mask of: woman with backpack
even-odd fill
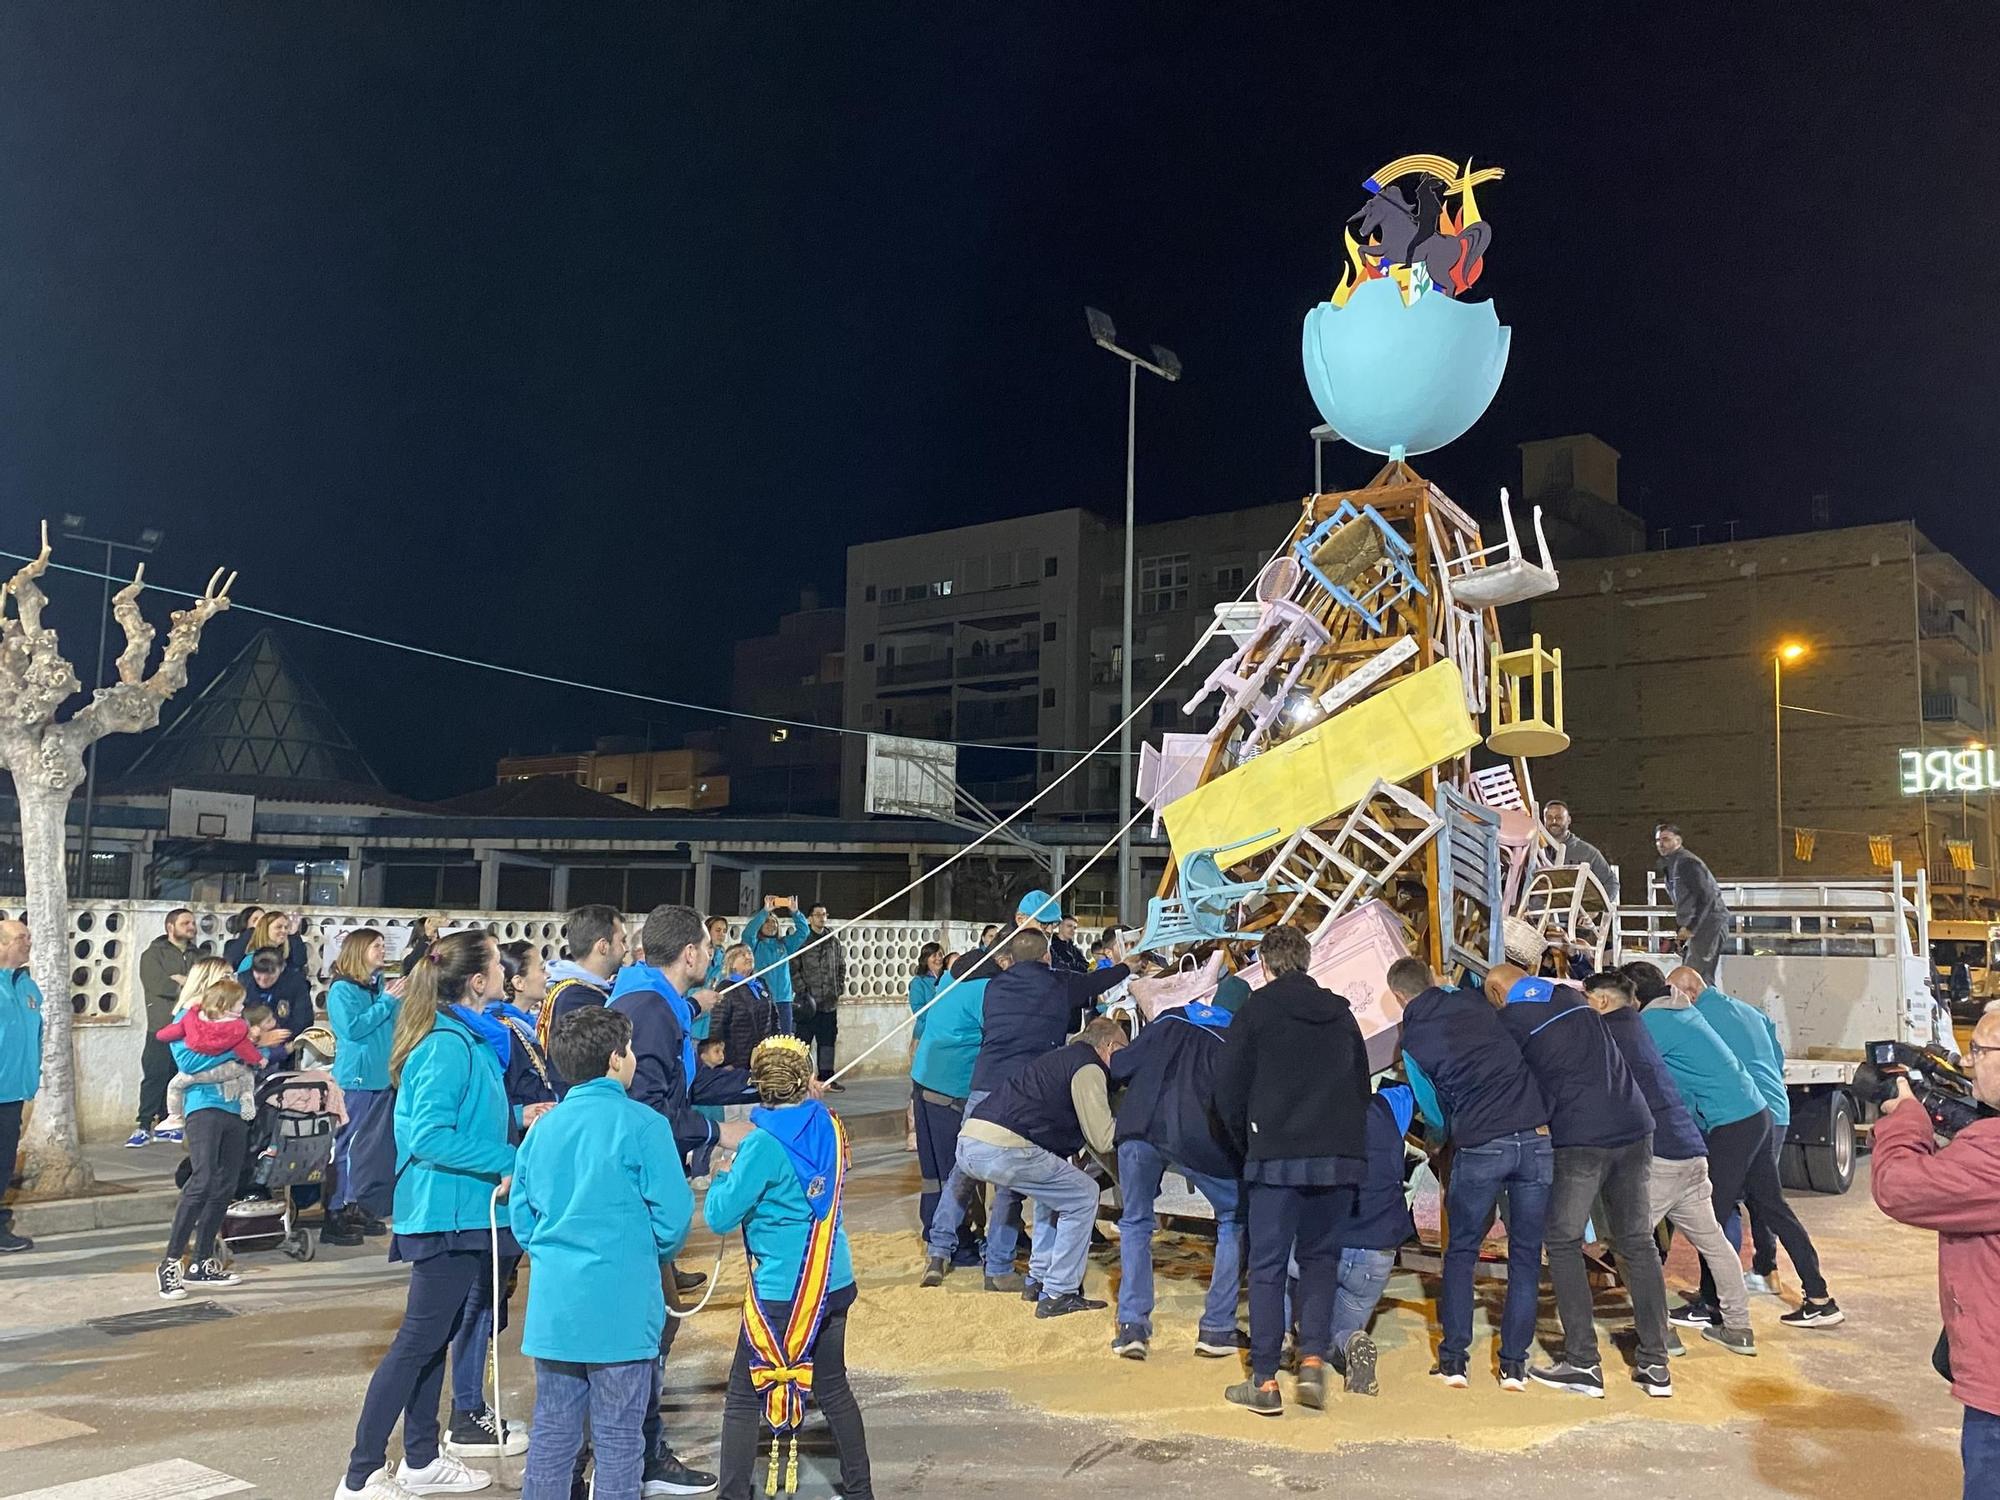
[[[473,929],[439,939],[416,965],[397,1015],[389,1059],[396,1155],[390,1258],[412,1266],[402,1325],[368,1385],[341,1494],[363,1500],[405,1500],[408,1495],[463,1493],[487,1487],[492,1479],[439,1449],[439,1408],[448,1350],[477,1278],[492,1275],[491,1198],[511,1180],[514,1158],[503,1066],[483,1031],[494,1023],[482,1013],[507,991],[498,945],[489,933]],[[385,1466],[388,1438],[401,1419],[404,1459],[393,1473]]]

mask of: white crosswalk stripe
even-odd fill
[[[0,1500],[205,1500],[254,1488],[250,1482],[181,1458],[138,1466],[93,1478],[7,1496]]]

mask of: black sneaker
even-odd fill
[[[1525,1360],[1501,1360],[1500,1365],[1499,1383],[1503,1391],[1516,1392],[1525,1390],[1527,1382],[1527,1365]]]
[[[159,1298],[170,1301],[185,1299],[186,1293],[183,1283],[181,1263],[176,1259],[166,1258],[159,1263],[156,1272]]]
[[[1250,1346],[1249,1334],[1239,1329],[1228,1335],[1199,1334],[1194,1346],[1195,1352],[1199,1357],[1208,1358],[1240,1357]]]
[[[32,1250],[34,1246],[33,1240],[25,1236],[17,1235],[6,1229],[0,1229],[0,1253],[20,1253]]]
[[[1431,1368],[1429,1373],[1440,1380],[1448,1389],[1465,1389],[1469,1383],[1466,1366],[1462,1363],[1455,1362],[1450,1364],[1441,1359]]]
[[[1021,1296],[1024,1301],[1031,1303],[1039,1303],[1043,1296],[1043,1289],[1041,1283],[1031,1278],[1025,1278],[1022,1283]]]
[[[185,1286],[220,1287],[234,1286],[240,1283],[241,1277],[232,1270],[226,1269],[217,1258],[191,1263],[181,1277]]]
[[[1113,1352],[1120,1357],[1137,1361],[1145,1361],[1149,1351],[1149,1332],[1142,1324],[1120,1324],[1111,1347]]]
[[[824,1083],[824,1087],[827,1092],[846,1092],[846,1086],[842,1083],[836,1080],[830,1080]]]
[[[645,1466],[641,1494],[647,1497],[697,1495],[705,1494],[717,1488],[716,1475],[689,1468],[669,1450],[649,1460]]]
[[[1722,1321],[1721,1313],[1715,1305],[1689,1299],[1671,1310],[1668,1319],[1670,1324],[1686,1327],[1700,1328],[1713,1325],[1718,1327]]]
[[[1570,1393],[1601,1400],[1605,1395],[1601,1366],[1583,1367],[1572,1365],[1566,1360],[1559,1360],[1551,1366],[1531,1366],[1527,1372],[1529,1378],[1540,1384]]]
[[[984,1279],[984,1289],[989,1292],[1012,1293],[1020,1294],[1027,1283],[1019,1273],[1007,1272],[999,1275],[987,1274]]]
[[[483,1406],[475,1411],[454,1410],[443,1443],[444,1451],[458,1457],[517,1457],[528,1452],[529,1432],[511,1424],[503,1426],[490,1407]]]
[[[1109,1305],[1104,1301],[1086,1298],[1076,1291],[1042,1298],[1037,1301],[1035,1316],[1039,1319],[1054,1318],[1074,1313],[1103,1310]]]
[[[1344,1368],[1344,1388],[1349,1394],[1375,1396],[1380,1392],[1376,1374],[1377,1350],[1372,1337],[1364,1330],[1358,1330],[1349,1335],[1340,1353],[1340,1361]]]
[[[321,1243],[345,1247],[355,1247],[363,1244],[365,1232],[358,1210],[347,1208],[328,1216],[320,1232]]]
[[[1649,1398],[1669,1398],[1674,1394],[1671,1376],[1667,1366],[1662,1365],[1638,1365],[1633,1374],[1634,1381]],[[1602,1395],[1601,1382],[1598,1394]]]
[[[927,1259],[920,1283],[922,1287],[935,1287],[940,1286],[948,1274],[951,1267],[949,1260],[933,1256]]]
[[[684,1272],[676,1265],[673,1270],[676,1287],[680,1293],[686,1294],[700,1288],[708,1279],[707,1274],[700,1272]]]
[[[1844,1314],[1834,1299],[1830,1297],[1816,1301],[1806,1300],[1799,1308],[1781,1315],[1780,1322],[1788,1326],[1806,1328],[1818,1328],[1831,1327],[1844,1322]]]
[[[1295,1380],[1296,1397],[1301,1406],[1313,1410],[1324,1410],[1326,1403],[1326,1365],[1321,1359],[1308,1357],[1302,1361]]]
[[[1257,1414],[1267,1416],[1280,1416],[1283,1410],[1282,1396],[1275,1380],[1258,1384],[1250,1379],[1228,1387],[1224,1398],[1230,1402],[1247,1408]]]

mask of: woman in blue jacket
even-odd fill
[[[0,1253],[18,1253],[32,1249],[32,1240],[11,1233],[11,1211],[4,1206],[4,1188],[13,1176],[25,1106],[39,1092],[42,1038],[42,996],[27,966],[31,947],[30,930],[24,922],[0,918]]]
[[[448,1348],[477,1277],[492,1274],[492,1195],[509,1184],[515,1158],[501,1061],[482,1035],[485,1008],[505,995],[505,981],[497,945],[488,932],[475,930],[453,933],[435,943],[415,965],[398,1012],[388,1062],[389,1081],[395,1088],[396,1179],[390,1259],[412,1265],[403,1323],[370,1381],[342,1489],[367,1500],[401,1500],[408,1494],[458,1493],[483,1488],[491,1481],[440,1450],[438,1416]],[[404,1458],[392,1477],[385,1464],[388,1439],[400,1416]]]
[[[362,927],[344,937],[333,967],[334,978],[326,997],[327,1017],[336,1042],[332,1073],[344,1096],[347,1119],[335,1142],[333,1190],[322,1238],[329,1244],[359,1245],[364,1235],[386,1234],[388,1226],[353,1202],[349,1150],[376,1109],[394,1103],[389,1088],[389,1055],[394,1021],[407,981],[400,978],[385,986],[382,976],[387,954],[381,931]]]

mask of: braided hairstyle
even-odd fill
[[[806,1043],[793,1036],[772,1036],[759,1043],[752,1052],[749,1068],[750,1080],[765,1107],[777,1107],[798,1103],[807,1098],[816,1075],[812,1054]]]

